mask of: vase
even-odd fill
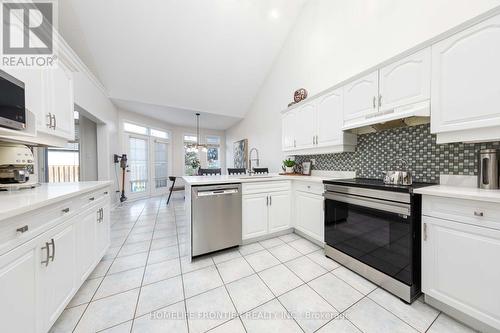
[[[293,174],[294,172],[294,167],[285,167],[285,173],[289,174]]]

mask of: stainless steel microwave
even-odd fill
[[[0,126],[17,130],[21,130],[26,128],[25,92],[25,86],[23,82],[0,70]]]

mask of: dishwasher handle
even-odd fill
[[[207,197],[212,196],[227,195],[236,194],[238,193],[238,189],[236,188],[234,188],[232,189],[213,190],[207,191],[201,191],[197,192],[197,197]]]

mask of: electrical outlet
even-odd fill
[[[312,167],[313,166],[315,166],[316,162],[317,161],[313,158],[314,159],[310,159]]]

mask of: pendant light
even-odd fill
[[[200,141],[200,122],[199,124],[200,113],[196,113],[196,127],[197,131],[196,138],[197,136],[196,143],[197,144],[193,144],[188,147],[190,148],[197,152],[201,151],[206,152],[207,150],[207,145],[205,144],[201,144]]]

